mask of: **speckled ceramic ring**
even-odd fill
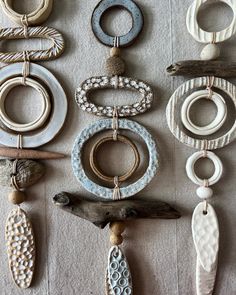
[[[35,80],[30,78],[15,77],[7,80],[0,86],[0,119],[3,124],[11,130],[19,132],[24,132],[31,131],[35,130],[39,128],[45,123],[48,118],[50,114],[51,106],[50,98],[48,93],[46,89],[39,83]],[[43,103],[42,111],[40,115],[37,119],[32,122],[24,124],[17,123],[10,119],[6,112],[5,107],[5,101],[8,94],[13,88],[20,85],[28,86],[32,87],[41,94]]]
[[[212,92],[210,100],[215,103],[215,104],[217,108],[217,114],[215,118],[212,122],[205,126],[198,126],[192,122],[192,121],[190,117],[190,112],[191,108],[195,102],[203,98],[207,99],[209,95],[209,91],[207,90],[200,90],[194,92],[185,99],[181,110],[181,116],[182,122],[187,129],[194,134],[200,135],[204,136],[213,134],[219,130],[221,128],[225,121],[227,116],[227,107],[224,98],[219,94],[215,92]]]
[[[98,197],[108,200],[113,200],[113,189],[104,187],[99,185],[95,183],[86,175],[83,164],[82,160],[82,156],[83,148],[88,140],[96,134],[102,131],[112,129],[112,119],[103,119],[94,123],[83,130],[78,136],[75,141],[72,152],[72,156],[71,160],[73,171],[77,179],[82,185],[86,190],[92,193]],[[119,122],[119,130],[125,129],[135,133],[141,137],[145,142],[147,146],[149,153],[149,162],[148,167],[144,175],[136,182],[125,187],[121,187],[120,190],[121,200],[132,196],[136,194],[146,187],[156,174],[158,166],[158,156],[156,144],[151,135],[144,127],[136,122],[125,119],[121,119]]]
[[[125,9],[129,12],[132,17],[132,27],[130,31],[126,34],[122,36],[118,36],[119,42],[119,46],[122,47],[128,46],[134,42],[141,32],[143,27],[144,22],[142,13],[139,7],[134,1],[130,0],[101,0],[95,8],[93,12],[91,21],[92,29],[96,37],[99,41],[105,45],[113,47],[114,45],[114,41],[115,37],[111,36],[104,32],[103,28],[101,26],[101,20],[104,13],[111,8],[116,7],[121,7]]]
[[[217,155],[212,152],[208,151],[199,151],[190,156],[186,164],[186,171],[188,176],[191,181],[200,186],[204,186],[204,179],[200,179],[196,174],[194,170],[194,166],[197,161],[201,158],[206,158],[210,159],[213,163],[215,167],[215,171],[212,177],[207,180],[209,185],[210,186],[218,182],[222,176],[223,172],[223,166],[221,161]]]

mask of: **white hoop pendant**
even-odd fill
[[[236,118],[234,121],[231,129],[221,136],[217,138],[209,140],[204,139],[200,139],[194,138],[190,136],[183,130],[182,130],[178,120],[179,115],[178,108],[181,101],[188,93],[194,89],[203,87],[207,87],[209,83],[209,77],[199,77],[185,82],[173,93],[167,106],[166,112],[167,122],[170,130],[175,137],[181,142],[187,145],[197,149],[202,149],[211,150],[224,147],[236,139]],[[231,83],[223,79],[215,77],[212,87],[222,90],[225,94],[229,96],[233,103],[236,109],[236,97],[235,95],[236,91],[236,87]]]
[[[203,43],[210,43],[214,41],[216,43],[222,42],[232,37],[236,32],[236,1],[234,0],[219,0],[219,1],[227,4],[232,8],[234,16],[232,21],[230,25],[225,29],[221,31],[217,32],[208,32],[201,29],[198,23],[197,18],[198,13],[200,8],[202,4],[206,3],[209,0],[195,0],[191,5],[188,10],[187,14],[186,21],[187,28],[189,32],[193,37],[196,41]]]
[[[5,126],[12,130],[19,132],[24,132],[31,131],[35,130],[39,128],[45,123],[48,118],[50,114],[51,108],[51,104],[49,95],[46,89],[39,83],[36,80],[29,78],[24,79],[23,77],[17,77],[10,79],[3,83],[0,88],[0,119]],[[41,113],[39,117],[35,120],[29,123],[23,124],[17,123],[10,119],[6,112],[5,107],[5,100],[9,92],[15,87],[20,85],[29,86],[34,88],[40,93],[43,99],[43,108]]]
[[[12,5],[13,0],[0,0],[1,7],[4,12],[11,20],[20,25],[22,25],[22,19],[25,17],[29,25],[37,25],[43,23],[49,16],[51,12],[53,4],[53,0],[41,0],[41,2],[38,8],[32,12],[26,15],[20,14],[13,10]]]
[[[209,186],[213,185],[219,181],[222,176],[223,172],[223,166],[221,161],[217,155],[212,152],[208,151],[199,151],[190,156],[186,164],[186,171],[189,178],[192,182],[200,186],[204,186],[206,180],[202,179],[201,179],[196,175],[194,166],[197,161],[201,158],[206,158],[210,159],[213,163],[215,167],[215,171],[211,178],[210,177],[207,181],[209,185]]]
[[[221,128],[225,121],[227,116],[227,107],[224,98],[219,94],[215,92],[211,92],[213,93],[209,99],[214,102],[217,108],[217,114],[214,120],[209,124],[205,126],[198,126],[193,123],[190,117],[190,112],[191,108],[195,102],[203,98],[207,99],[209,95],[209,91],[207,90],[199,90],[201,91],[196,91],[186,98],[182,106],[181,113],[181,119],[183,124],[188,130],[194,134],[200,135],[204,136],[213,134],[219,130]]]

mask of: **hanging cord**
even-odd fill
[[[22,72],[23,80],[23,85],[27,86],[26,85],[26,79],[29,75],[30,69],[30,59],[28,51],[25,51],[23,52],[24,56],[24,62]],[[28,29],[28,20],[27,15],[23,15],[21,19],[22,26],[24,27],[24,35],[25,39],[27,39],[29,38]]]
[[[211,44],[215,44],[216,42],[216,32],[212,32],[212,39]]]
[[[24,36],[27,40],[29,38],[28,29],[28,24],[29,26],[28,21],[27,15],[23,15],[21,19],[22,26],[24,27]]]
[[[118,114],[117,107],[114,107],[113,112],[112,126],[113,132],[113,140],[116,141],[117,141],[119,127]]]
[[[114,39],[114,44],[113,44],[115,48],[119,48],[120,44],[120,38],[119,36],[115,36]],[[115,80],[115,83],[114,88],[116,89],[118,88],[119,80],[119,76],[117,75],[114,76]]]
[[[212,99],[213,92],[212,88],[214,84],[215,77],[213,76],[209,76],[208,79],[208,81],[206,89],[207,89],[209,93],[207,98],[210,99]]]
[[[20,187],[18,186],[16,177],[17,175],[17,169],[18,159],[16,159],[15,161],[14,159],[13,166],[13,170],[11,176],[11,183],[14,188],[18,191],[20,191]]]
[[[121,197],[119,183],[119,178],[120,177],[116,176],[114,178],[114,185],[115,185],[113,193],[113,199],[114,201],[121,200]]]

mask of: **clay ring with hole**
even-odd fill
[[[218,0],[221,2],[225,3],[230,6],[233,11],[233,19],[231,23],[227,28],[222,30],[218,32],[207,32],[200,28],[197,18],[200,7],[205,3],[209,1],[210,0],[194,0],[190,7],[189,8],[187,13],[186,22],[187,28],[189,32],[193,37],[196,41],[203,43],[210,43],[214,41],[214,42],[219,43],[217,42],[222,42],[232,37],[236,32],[236,1],[232,0]]]
[[[107,142],[114,142],[113,136],[112,135],[110,136],[106,136],[99,139],[95,144],[92,149],[90,153],[90,165],[92,169],[96,176],[103,180],[107,182],[114,183],[114,180],[115,176],[109,176],[105,175],[98,165],[96,158],[98,149],[101,148],[102,145]],[[130,139],[125,136],[118,134],[117,137],[117,141],[124,143],[130,146],[134,154],[134,161],[133,165],[129,171],[124,174],[120,176],[118,176],[118,181],[119,183],[127,180],[134,174],[138,167],[140,162],[140,156],[138,150],[136,146]]]
[[[95,135],[100,132],[107,130],[112,130],[113,119],[103,119],[97,121],[86,128],[80,133],[76,139],[73,147],[72,152],[71,162],[74,174],[78,180],[85,189],[93,194],[98,197],[102,198],[106,200],[113,200],[113,189],[109,188],[99,185],[91,180],[87,175],[85,171],[82,159],[83,149],[87,141]],[[133,196],[139,192],[147,186],[156,174],[159,165],[158,160],[158,156],[156,144],[151,135],[144,127],[136,122],[130,120],[124,119],[119,119],[119,130],[128,130],[138,135],[145,141],[149,154],[149,161],[148,166],[144,175],[135,182],[125,187],[120,187],[120,193],[121,199],[124,199]]]
[[[67,111],[68,105],[66,95],[62,87],[58,81],[52,73],[45,68],[37,64],[31,63],[30,68],[29,78],[36,79],[41,85],[41,83],[47,88],[50,93],[52,107],[49,119],[43,126],[32,133],[26,133],[22,134],[22,148],[33,148],[41,146],[49,142],[59,133],[63,126],[66,118]],[[4,67],[0,69],[0,85],[2,85],[5,81],[14,77],[20,76],[22,80],[22,70],[25,63],[16,63]],[[10,147],[18,147],[18,134],[13,133],[0,127],[0,144]]]
[[[207,181],[209,185],[210,186],[218,182],[222,176],[223,172],[223,166],[221,161],[217,155],[212,152],[208,151],[199,151],[190,156],[186,164],[186,171],[188,176],[191,181],[200,186],[204,186],[205,184],[205,180],[198,177],[195,172],[195,168],[194,167],[196,162],[201,158],[207,158],[211,160],[213,162],[215,169],[214,173]]]
[[[227,107],[224,98],[219,94],[215,92],[211,92],[213,93],[209,99],[210,100],[215,103],[215,104],[217,108],[217,114],[215,118],[212,122],[205,126],[198,126],[192,122],[191,118],[190,117],[190,112],[191,108],[195,102],[203,98],[208,99],[209,93],[209,91],[207,90],[199,90],[201,91],[196,91],[194,92],[189,96],[185,99],[181,109],[181,118],[182,122],[187,129],[194,134],[201,135],[203,136],[210,135],[216,132],[221,128],[225,121],[227,117]]]
[[[126,9],[130,14],[132,18],[132,27],[130,31],[126,34],[121,36],[117,36],[119,40],[119,46],[122,47],[128,46],[134,42],[141,32],[143,27],[144,21],[142,12],[138,5],[134,1],[130,0],[101,0],[95,8],[92,15],[91,24],[94,34],[99,41],[105,45],[112,47],[114,46],[115,37],[108,34],[104,31],[101,25],[101,19],[105,12],[114,7],[120,7]]]
[[[6,80],[0,87],[0,119],[3,124],[11,130],[18,132],[22,132],[33,131],[41,127],[45,123],[48,118],[50,114],[51,108],[51,104],[49,95],[46,89],[39,83],[36,80],[29,78],[24,79],[23,77],[17,77],[10,79]],[[32,87],[41,94],[43,102],[43,106],[42,111],[39,117],[35,120],[29,123],[23,124],[17,123],[10,119],[6,112],[5,107],[5,101],[8,94],[13,88],[20,85],[28,86]]]
[[[22,20],[24,16],[27,21],[28,25],[38,25],[44,22],[49,16],[52,10],[53,2],[53,0],[43,0],[39,1],[41,2],[39,6],[33,11],[30,13],[24,15],[24,14],[17,13],[13,8],[12,6],[13,2],[13,0],[0,0],[0,2],[2,9],[7,16],[14,22],[20,25],[22,25]]]

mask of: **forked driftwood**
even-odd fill
[[[64,210],[91,222],[100,228],[104,228],[109,223],[115,221],[124,221],[134,219],[176,219],[181,217],[181,214],[176,210],[166,203],[161,201],[147,200],[147,198],[142,200],[136,199],[129,199],[118,201],[93,201],[84,199],[79,196],[75,196],[65,192],[62,192],[54,196],[53,200],[55,204],[59,206]]]
[[[179,61],[169,66],[166,70],[169,75],[174,76],[192,76],[196,77],[203,76],[213,76],[225,78],[230,77],[236,77],[236,62],[221,61],[217,60],[212,61],[192,60],[188,60],[184,61]]]

